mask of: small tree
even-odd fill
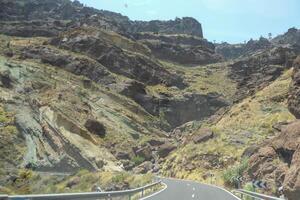
[[[268,36],[269,40],[272,40],[272,33],[268,33]]]

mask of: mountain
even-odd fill
[[[264,178],[274,187],[285,184],[284,192],[291,199],[296,199],[299,189],[290,186],[297,175],[289,173],[298,172],[297,158],[291,158],[291,151],[296,152],[298,148],[292,143],[278,144],[272,153],[273,161],[284,165],[283,176],[278,177],[270,173],[258,173],[268,165],[269,160],[257,160],[264,145],[273,146],[284,138],[291,140],[290,133],[296,127],[295,117],[299,118],[298,105],[298,62],[297,57],[300,53],[298,34],[299,30],[291,29],[285,34],[270,41],[264,38],[250,41],[244,44],[214,44],[203,37],[201,24],[193,18],[187,17],[166,21],[134,21],[117,13],[86,7],[77,1],[61,0],[0,0],[0,127],[1,147],[0,191],[6,193],[34,193],[84,190],[96,183],[103,185],[106,190],[121,189],[133,187],[139,183],[152,180],[153,174],[159,173],[165,176],[198,180],[204,182],[209,182],[207,171],[214,173],[217,182],[230,188],[234,186],[234,177],[244,175],[246,180]],[[245,161],[248,167],[237,174],[229,170],[242,167]],[[79,183],[78,176],[86,178],[85,186]],[[287,131],[281,130],[283,126],[291,127]],[[95,174],[103,179],[96,181]],[[261,167],[256,169],[257,161]],[[39,185],[46,186],[39,189]]]

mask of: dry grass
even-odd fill
[[[195,162],[196,158],[202,155],[212,154],[216,154],[219,156],[219,160],[223,165],[223,167],[210,169],[215,175],[215,182],[218,184],[223,184],[222,175],[222,171],[226,168],[239,161],[243,152],[246,147],[259,143],[265,139],[274,136],[272,125],[279,122],[286,121],[290,121],[294,120],[294,116],[287,110],[287,98],[288,90],[291,79],[292,68],[285,73],[271,84],[253,96],[245,99],[241,102],[232,106],[232,108],[215,124],[206,123],[201,126],[211,128],[215,132],[216,137],[204,143],[199,144],[189,143],[185,146],[181,148],[171,155],[165,165],[165,173],[170,176],[172,171],[175,176],[182,178],[187,178],[209,182],[211,181],[203,179],[202,175],[209,170],[202,166],[203,161],[199,161]],[[182,160],[190,160],[186,163],[193,163],[198,167],[194,170],[190,171],[186,170]],[[171,165],[172,170],[169,169]]]

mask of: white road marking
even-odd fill
[[[193,187],[193,191],[195,191],[195,187]]]
[[[193,199],[195,196],[195,194],[193,194],[192,197]]]
[[[190,186],[189,182],[188,184],[187,182],[187,186]]]

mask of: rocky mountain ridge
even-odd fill
[[[264,38],[239,45],[221,44],[213,44],[203,38],[201,24],[194,19],[188,17],[167,21],[153,21],[147,22],[135,21],[116,13],[85,7],[79,1],[57,0],[53,1],[29,0],[0,0],[0,134],[8,142],[3,151],[19,151],[20,156],[13,162],[3,154],[0,158],[12,168],[0,172],[0,184],[14,185],[10,177],[21,178],[14,171],[21,169],[49,173],[53,172],[74,173],[83,168],[93,172],[127,171],[133,174],[158,172],[164,175],[207,181],[207,170],[214,172],[217,177],[234,164],[240,163],[243,154],[253,155],[249,161],[249,177],[265,177],[255,161],[265,167],[265,161],[256,160],[259,150],[264,144],[272,146],[283,137],[289,139],[289,134],[296,137],[294,115],[298,118],[298,56],[300,52],[298,38],[298,30],[291,29],[285,34],[270,41]],[[283,174],[290,174],[290,170],[298,171],[295,158],[291,159],[290,151],[298,151],[294,145],[279,144],[271,154],[290,161],[290,166],[284,166]],[[294,174],[284,179],[282,175],[278,180],[270,175],[266,175],[270,183],[287,185],[285,192],[292,200],[297,195],[298,188],[290,186],[296,179]],[[285,122],[289,128],[285,131],[274,132],[272,126],[277,127]],[[254,153],[248,149],[256,146]],[[229,184],[224,180],[223,185]]]

